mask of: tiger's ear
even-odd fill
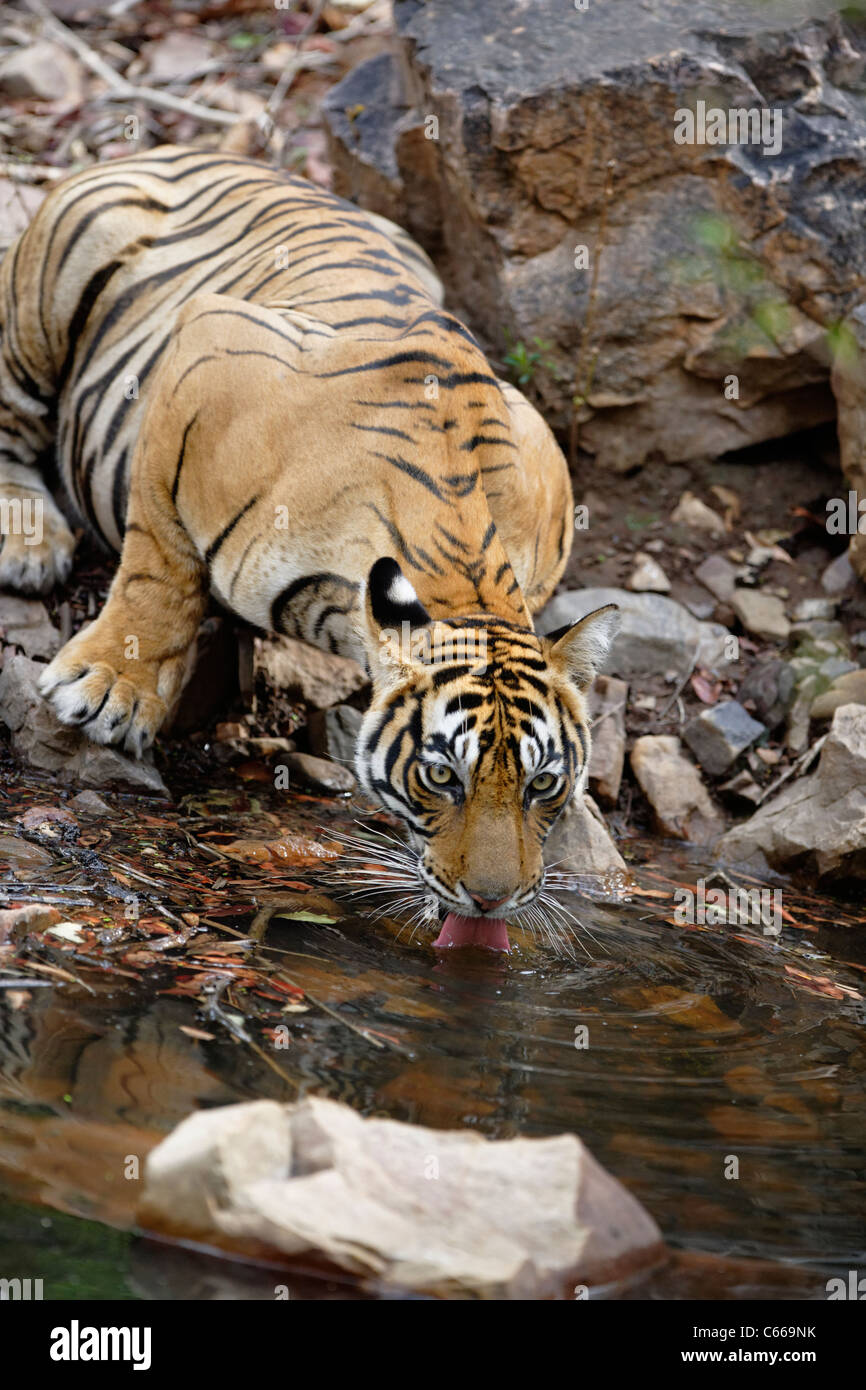
[[[372,566],[365,587],[364,598],[364,639],[373,682],[390,684],[409,675],[419,664],[413,656],[412,632],[429,624],[431,619],[408,579],[404,576],[397,562],[389,557],[383,557]]]
[[[616,604],[609,604],[592,612],[577,622],[557,630],[546,637],[548,662],[558,665],[581,691],[586,692],[604,663],[620,624],[620,611]]]

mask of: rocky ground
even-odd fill
[[[563,443],[575,458],[575,544],[566,577],[540,626],[552,628],[613,598],[625,618],[607,672],[592,695],[596,737],[589,785],[627,859],[630,838],[647,830],[719,848],[718,855],[756,870],[801,870],[844,889],[863,876],[866,830],[859,809],[866,735],[866,600],[844,552],[848,537],[827,532],[827,503],[847,496],[832,425],[718,458],[606,471],[565,432]],[[25,223],[49,185],[68,171],[170,139],[252,153],[330,185],[336,156],[338,186],[353,168],[334,113],[360,124],[354,159],[363,161],[372,109],[346,113],[336,81],[385,55],[393,22],[386,0],[342,0],[275,13],[245,2],[175,6],[115,4],[107,12],[82,0],[28,0],[4,9],[0,29],[0,250]],[[166,761],[259,766],[270,780],[279,766],[312,791],[340,796],[352,790],[352,747],[365,697],[363,673],[350,662],[237,630],[215,611],[202,628],[198,672],[155,762],[134,766],[111,750],[94,750],[57,725],[34,697],[38,665],[98,609],[110,582],[111,564],[84,539],[71,586],[44,602],[0,597],[0,712],[17,754],[45,771],[89,785],[163,790]],[[594,873],[624,866],[593,811],[572,817],[566,847],[574,869]],[[497,359],[497,366],[543,402],[546,353],[514,349]],[[330,143],[320,121],[326,94]]]

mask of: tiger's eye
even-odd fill
[[[436,785],[442,786],[446,785],[452,781],[454,776],[452,769],[444,765],[433,765],[428,768],[428,776],[430,781]]]
[[[539,793],[543,793],[549,791],[555,784],[557,779],[554,774],[547,772],[539,775],[533,779],[530,785],[532,790]]]

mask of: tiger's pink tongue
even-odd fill
[[[447,948],[472,946],[507,952],[511,949],[508,936],[507,922],[503,919],[460,916],[454,913],[449,913],[444,920],[438,937],[433,943],[434,948],[442,949]]]

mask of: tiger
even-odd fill
[[[508,948],[507,922],[529,910],[543,887],[543,842],[566,805],[584,794],[591,743],[586,695],[616,632],[617,610],[608,605],[549,637],[537,635],[532,621],[562,578],[572,545],[573,499],[566,459],[539,412],[519,389],[497,376],[470,330],[444,307],[441,286],[428,256],[401,228],[296,175],[226,153],[169,145],[80,171],[54,187],[0,266],[0,497],[40,510],[42,535],[24,537],[7,527],[0,552],[0,585],[42,593],[69,576],[75,544],[69,522],[88,529],[121,557],[105,603],[93,622],[72,636],[43,671],[39,688],[61,722],[139,758],[169,718],[188,675],[197,632],[210,599],[257,629],[288,635],[366,664],[373,693],[359,729],[355,763],[360,787],[405,826],[414,883],[446,917],[437,942]]]

